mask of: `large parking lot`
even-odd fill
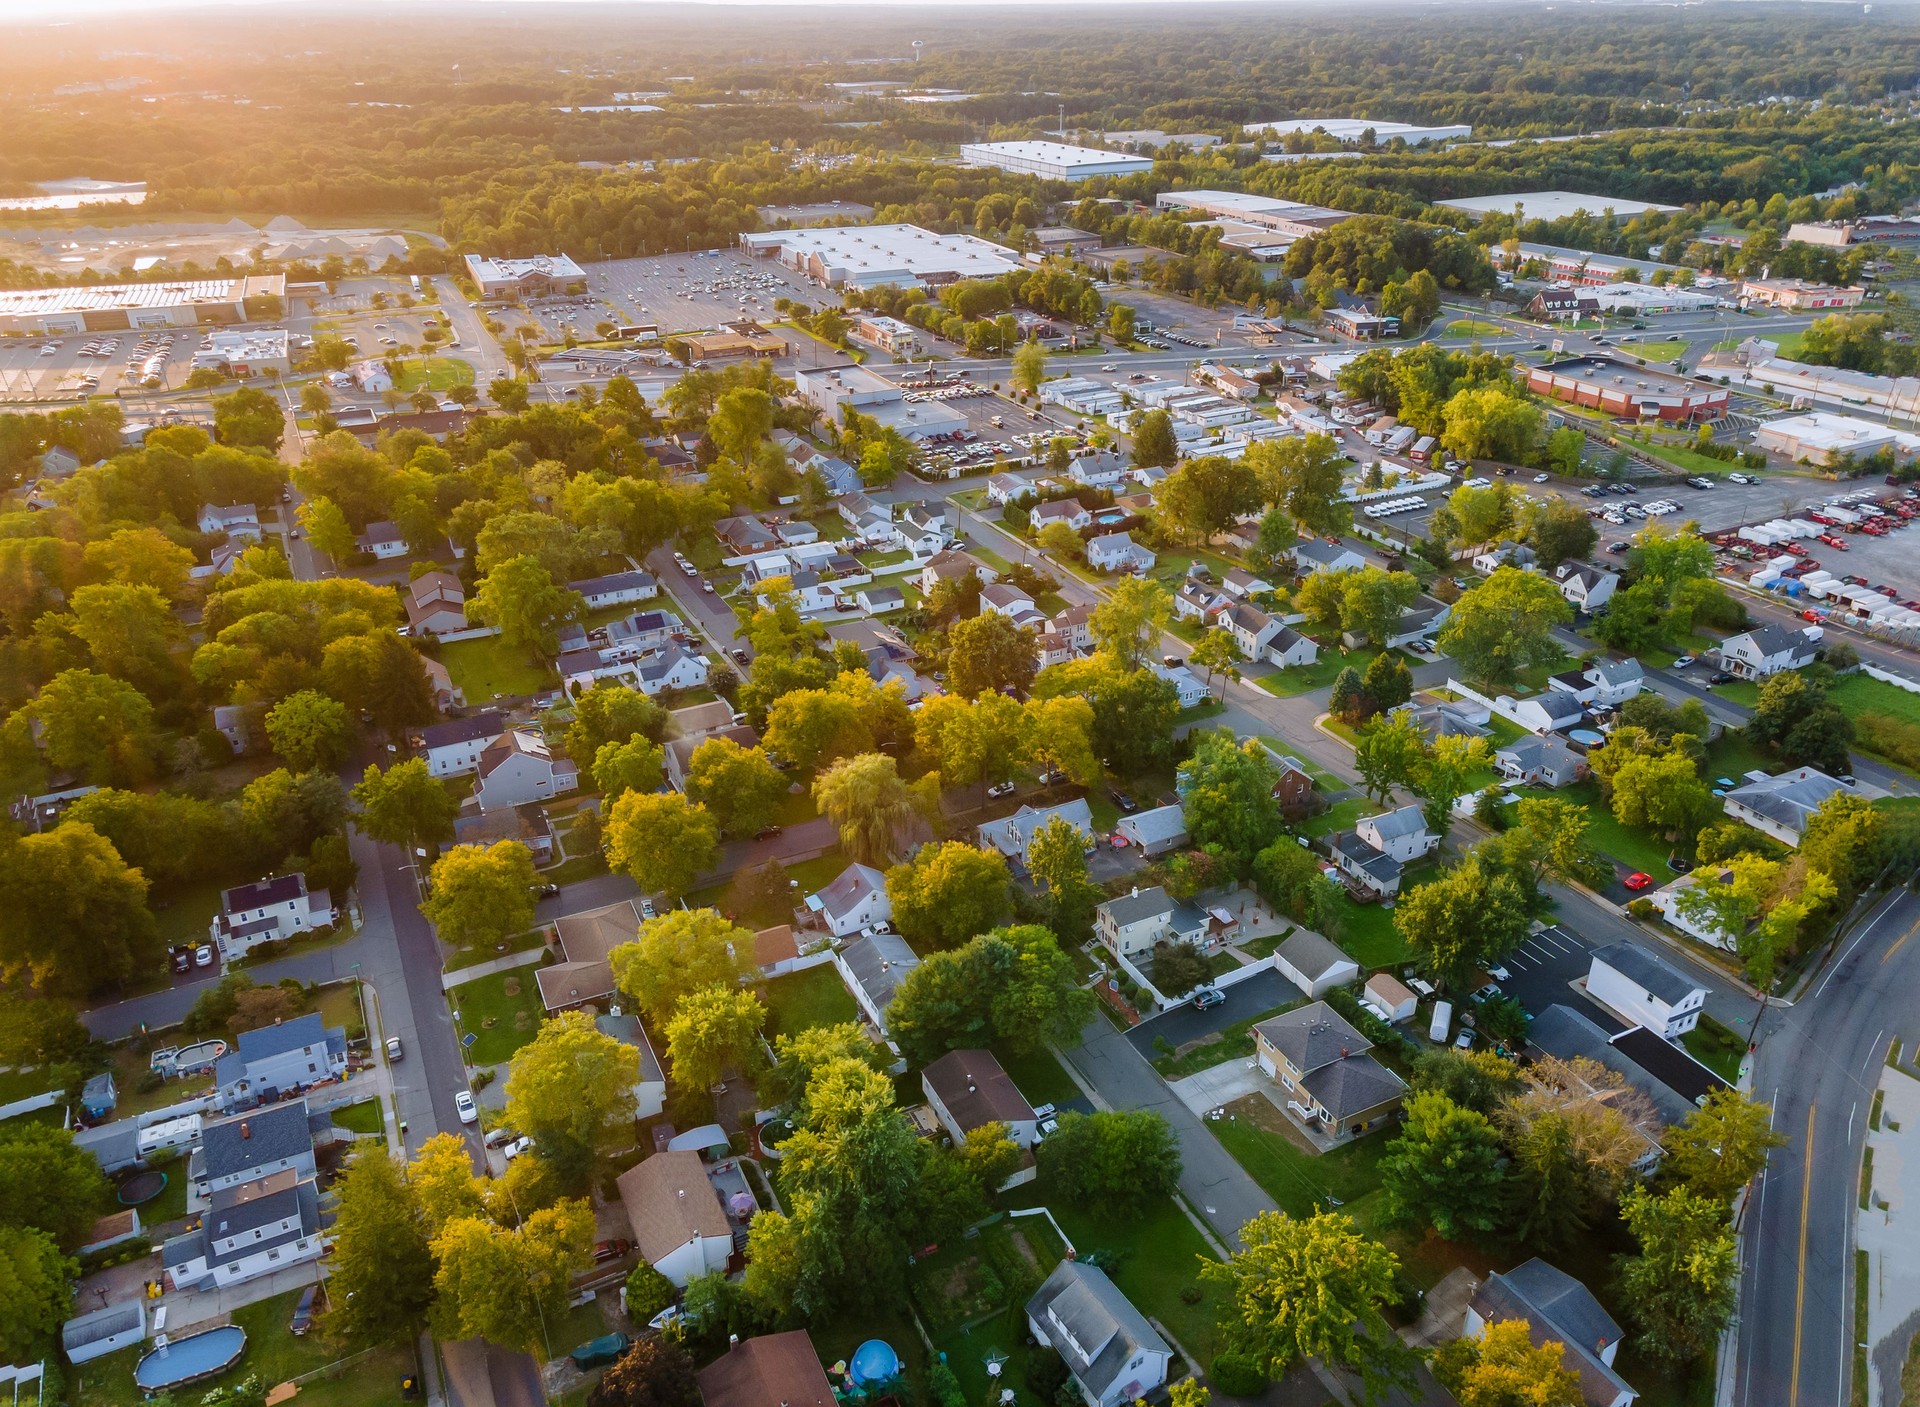
[[[713,328],[745,316],[765,323],[775,320],[774,300],[786,296],[816,307],[839,302],[837,297],[773,260],[756,258],[734,248],[604,262],[586,265],[590,295],[580,306],[554,310],[569,315],[582,339],[590,337],[597,322],[603,319],[622,325],[655,324],[663,334]]]
[[[202,339],[200,331],[188,328],[163,328],[101,333],[72,333],[0,340],[0,401],[43,401],[80,398],[96,394],[113,395],[124,389],[157,390],[180,387],[189,372],[193,352]]]

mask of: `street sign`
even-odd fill
[[[1554,339],[1551,345],[1552,351],[1556,354],[1562,353],[1564,349],[1564,339]]]

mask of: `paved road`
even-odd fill
[[[1743,1226],[1743,1277],[1732,1407],[1827,1407],[1847,1401],[1852,1358],[1853,1227],[1867,1116],[1888,1045],[1896,1037],[1910,1053],[1920,1035],[1920,1009],[1912,999],[1920,979],[1920,897],[1901,889],[1879,903],[1804,998],[1790,1008],[1765,1015],[1753,1072],[1753,1094],[1773,1106],[1774,1126],[1789,1138],[1757,1182]]]

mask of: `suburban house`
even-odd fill
[[[987,482],[986,491],[988,501],[999,507],[1003,507],[1033,490],[1031,482],[1020,475],[1002,472],[992,475]]]
[[[1554,577],[1564,598],[1580,612],[1591,613],[1611,601],[1619,582],[1619,574],[1609,569],[1586,562],[1564,562],[1555,569]]]
[[[915,556],[929,556],[939,552],[948,542],[950,535],[944,507],[936,502],[905,505],[895,517],[895,530],[905,547]]]
[[[257,507],[251,503],[220,505],[208,503],[201,508],[197,522],[199,531],[206,534],[225,533],[230,541],[260,541],[262,533]]]
[[[1185,942],[1197,945],[1204,940],[1209,922],[1204,911],[1191,904],[1173,899],[1163,888],[1156,886],[1106,900],[1096,908],[1095,928],[1097,936],[1120,957],[1130,960],[1164,942]]]
[[[1229,569],[1222,575],[1222,590],[1239,600],[1246,600],[1257,594],[1271,593],[1274,589],[1273,584],[1243,568],[1235,567]]]
[[[1628,1122],[1640,1145],[1633,1164],[1642,1171],[1651,1170],[1665,1153],[1661,1140],[1666,1129],[1684,1122],[1712,1090],[1727,1087],[1727,1082],[1694,1059],[1684,1048],[1636,1025],[1615,1033],[1602,1028],[1587,1012],[1558,1002],[1537,1013],[1526,1038],[1530,1047],[1568,1063],[1590,1060],[1645,1097],[1644,1112],[1633,1114]],[[1601,1093],[1606,1085],[1593,1082],[1591,1093]]]
[[[1592,951],[1586,995],[1625,1021],[1644,1028],[1668,1040],[1676,1040],[1696,1027],[1704,1006],[1705,988],[1669,962],[1638,945],[1623,940]]]
[[[1304,578],[1320,572],[1341,572],[1358,570],[1366,565],[1366,559],[1358,552],[1337,543],[1331,544],[1321,539],[1313,538],[1300,540],[1293,550],[1297,574]]]
[[[1093,538],[1086,544],[1087,564],[1097,571],[1145,574],[1153,568],[1157,559],[1152,551],[1135,543],[1127,532],[1115,532]]]
[[[734,1250],[733,1227],[697,1152],[668,1150],[655,1153],[618,1176],[616,1183],[638,1254],[679,1289],[700,1275],[725,1272]]]
[[[1774,776],[1755,779],[1727,792],[1723,800],[1728,817],[1740,820],[1785,845],[1796,848],[1810,818],[1829,797],[1847,789],[1844,784],[1814,768],[1802,767]]]
[[[1511,567],[1524,570],[1532,570],[1537,559],[1532,548],[1523,543],[1510,541],[1498,544],[1476,555],[1472,560],[1472,567],[1481,574],[1490,576],[1503,567]]]
[[[1361,819],[1355,827],[1355,833],[1376,849],[1390,856],[1403,865],[1428,854],[1438,846],[1440,838],[1428,830],[1421,807],[1409,804],[1396,810]]]
[[[1122,482],[1131,471],[1127,458],[1116,451],[1099,451],[1080,455],[1074,458],[1068,471],[1069,475],[1075,482],[1089,488],[1113,488]]]
[[[1038,669],[1044,669],[1056,664],[1069,662],[1077,656],[1066,636],[1055,630],[1049,629],[1036,634],[1034,641],[1035,656]]]
[[[1316,641],[1283,624],[1267,643],[1264,659],[1280,667],[1306,666],[1316,663],[1320,647]]]
[[[1025,1313],[1033,1337],[1056,1348],[1089,1407],[1124,1407],[1165,1384],[1172,1353],[1160,1335],[1100,1268],[1081,1261],[1062,1260],[1027,1303]]]
[[[213,1191],[197,1228],[165,1242],[161,1249],[167,1275],[175,1289],[215,1290],[244,1282],[276,1270],[317,1259],[325,1251],[317,1185],[310,1173],[303,1177],[289,1168]]]
[[[563,755],[556,757],[541,734],[532,729],[510,729],[491,742],[481,755],[474,798],[481,811],[501,810],[551,798],[573,790],[579,783],[574,763]]]
[[[439,636],[459,633],[470,628],[465,609],[466,599],[465,592],[457,576],[442,570],[433,570],[409,583],[404,604],[410,633],[416,636]]]
[[[637,678],[640,691],[650,696],[671,690],[697,689],[705,685],[709,675],[709,665],[705,656],[688,652],[675,645],[670,645],[655,654],[639,662]]]
[[[503,840],[515,841],[526,846],[537,865],[550,863],[554,852],[554,838],[551,824],[540,806],[532,803],[485,812],[459,814],[454,821],[454,845],[489,846]]]
[[[758,737],[748,725],[730,725],[717,732],[669,739],[664,748],[664,772],[666,780],[675,790],[684,792],[692,758],[702,744],[715,739],[730,741],[745,749],[752,749],[758,745]]]
[[[223,890],[220,911],[211,924],[210,937],[225,962],[243,958],[256,944],[288,938],[295,934],[332,923],[336,915],[328,890],[308,892],[305,875],[294,872]]]
[[[201,1125],[199,1149],[190,1157],[189,1176],[204,1197],[289,1169],[301,1178],[312,1178],[316,1171],[311,1116],[304,1098],[228,1116]]]
[[[1253,1028],[1257,1066],[1293,1096],[1285,1106],[1288,1112],[1330,1137],[1345,1140],[1379,1125],[1399,1108],[1406,1089],[1403,1080],[1369,1054],[1372,1044],[1322,1000],[1258,1022]]]
[[[1638,695],[1645,687],[1645,671],[1636,658],[1621,660],[1595,660],[1583,669],[1566,671],[1549,677],[1549,689],[1568,694],[1589,708],[1612,708]]]
[[[442,779],[476,771],[482,753],[491,741],[502,734],[507,726],[506,715],[496,710],[488,709],[472,715],[430,726],[417,736],[415,744],[424,754],[431,775]]]
[[[1209,700],[1213,693],[1207,682],[1185,665],[1169,665],[1159,661],[1150,661],[1146,667],[1157,677],[1174,686],[1179,706],[1183,709],[1193,708]]]
[[[720,519],[714,525],[714,532],[726,551],[736,557],[770,550],[779,545],[777,537],[758,517],[750,514]]]
[[[1528,736],[1494,752],[1493,763],[1498,774],[1509,780],[1558,789],[1581,780],[1589,771],[1585,758],[1556,735]]]
[[[1039,807],[1024,805],[1006,817],[982,823],[977,828],[978,842],[983,849],[993,849],[1009,859],[1026,860],[1034,838],[1049,821],[1058,818],[1078,832],[1084,847],[1091,848],[1096,840],[1089,804],[1083,797],[1053,806]]]
[[[885,614],[904,609],[906,602],[905,594],[899,587],[866,587],[855,593],[855,601],[861,610],[870,616]]]
[[[828,932],[837,937],[843,937],[891,918],[891,908],[883,873],[872,867],[857,863],[850,864],[828,885],[807,899],[807,907],[819,915]]]
[[[980,613],[1004,615],[1019,627],[1043,631],[1048,628],[1048,620],[1025,592],[1009,584],[996,582],[981,589]]]
[[[253,735],[249,725],[248,707],[239,705],[218,705],[212,711],[213,727],[226,741],[236,756],[246,754],[251,744]]]
[[[1787,670],[1801,668],[1813,661],[1820,649],[1815,639],[1804,632],[1769,623],[1748,632],[1727,638],[1720,646],[1721,669],[1742,679],[1761,679]]]
[[[1190,579],[1183,582],[1174,595],[1172,606],[1175,618],[1203,623],[1219,623],[1217,618],[1234,604],[1232,598],[1202,582]]]
[[[887,1033],[886,1013],[897,990],[907,973],[919,966],[920,960],[903,938],[889,932],[879,932],[854,939],[835,950],[833,962],[844,984],[867,1020],[885,1038]]]
[[[703,1407],[837,1407],[838,1400],[805,1329],[754,1337],[732,1345],[725,1354],[698,1372],[697,1383]]]
[[[983,1050],[951,1050],[924,1068],[920,1082],[932,1110],[958,1146],[970,1132],[993,1123],[1004,1124],[1012,1141],[1023,1149],[1032,1148],[1038,1121],[1035,1111],[991,1052]],[[1024,1179],[1016,1174],[1014,1183],[1033,1179],[1030,1166]]]
[[[1360,980],[1360,969],[1357,963],[1335,944],[1315,932],[1303,928],[1297,930],[1274,950],[1273,959],[1274,968],[1309,997],[1318,1000],[1335,987],[1350,985]]]
[[[594,1024],[601,1033],[617,1040],[633,1051],[635,1078],[632,1086],[637,1118],[646,1119],[660,1114],[664,1108],[666,1082],[663,1069],[639,1020],[631,1014],[616,1010],[611,1013],[596,1016]]]
[[[635,604],[658,597],[659,588],[655,578],[645,571],[631,570],[569,582],[568,587],[582,596],[588,609],[596,611],[620,605]]]
[[[357,548],[379,560],[391,559],[406,554],[407,543],[399,528],[391,521],[381,520],[370,523],[355,539]]]
[[[1187,845],[1191,839],[1185,819],[1183,806],[1175,804],[1140,811],[1120,817],[1116,830],[1146,858],[1152,858]]]
[[[1629,1407],[1639,1395],[1613,1368],[1623,1331],[1583,1284],[1555,1267],[1536,1257],[1505,1273],[1493,1273],[1472,1292],[1465,1317],[1464,1333],[1480,1338],[1494,1322],[1525,1320],[1533,1345],[1562,1344],[1564,1365],[1579,1377],[1581,1395],[1588,1407]]]
[[[1032,530],[1036,535],[1051,524],[1062,523],[1078,532],[1093,526],[1093,513],[1076,499],[1068,498],[1040,503],[1030,510],[1029,521]]]
[[[765,979],[795,971],[800,953],[798,943],[790,924],[782,924],[756,931],[753,941],[753,964],[756,971]]]
[[[596,910],[555,919],[553,926],[561,961],[534,970],[545,1010],[550,1014],[609,997],[616,990],[609,958],[613,948],[636,939],[642,918],[633,900],[623,900]]]
[[[1361,1003],[1390,1024],[1398,1024],[1410,1020],[1417,1014],[1418,999],[1415,993],[1389,973],[1381,972],[1370,977],[1364,985],[1360,998]]]
[[[1091,617],[1093,608],[1085,604],[1069,605],[1053,618],[1053,629],[1064,636],[1075,651],[1086,651],[1092,647]]]
[[[1511,710],[1511,719],[1535,734],[1543,735],[1579,726],[1586,718],[1586,708],[1577,697],[1565,691],[1550,688],[1542,692],[1516,701]]]
[[[311,1013],[295,1019],[239,1033],[234,1050],[219,1058],[213,1072],[218,1099],[224,1108],[272,1102],[344,1076],[347,1068],[347,1048],[344,1027],[326,1027],[319,1013]]]
[[[1403,865],[1355,832],[1340,831],[1331,836],[1329,843],[1333,863],[1351,892],[1363,899],[1387,898],[1397,894],[1402,880]]]
[[[1249,604],[1241,604],[1222,613],[1218,619],[1219,625],[1228,631],[1241,653],[1250,660],[1257,660],[1261,658],[1268,644],[1286,628],[1278,617]]]
[[[996,580],[996,572],[981,560],[962,550],[938,550],[922,568],[918,580],[922,594],[931,594],[940,581],[960,578],[970,573],[986,584]]]
[[[1385,640],[1385,648],[1396,649],[1431,642],[1450,619],[1452,606],[1422,593],[1405,608],[1389,630]],[[1357,636],[1346,640],[1350,648],[1363,642]]]

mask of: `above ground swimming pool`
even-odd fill
[[[225,1372],[239,1359],[246,1346],[246,1331],[238,1326],[230,1325],[207,1330],[154,1348],[139,1360],[134,1373],[136,1385],[145,1393],[150,1395]]]
[[[898,1377],[902,1370],[902,1364],[896,1352],[884,1340],[872,1339],[861,1343],[850,1358],[850,1377],[855,1384],[862,1387],[887,1383]]]

